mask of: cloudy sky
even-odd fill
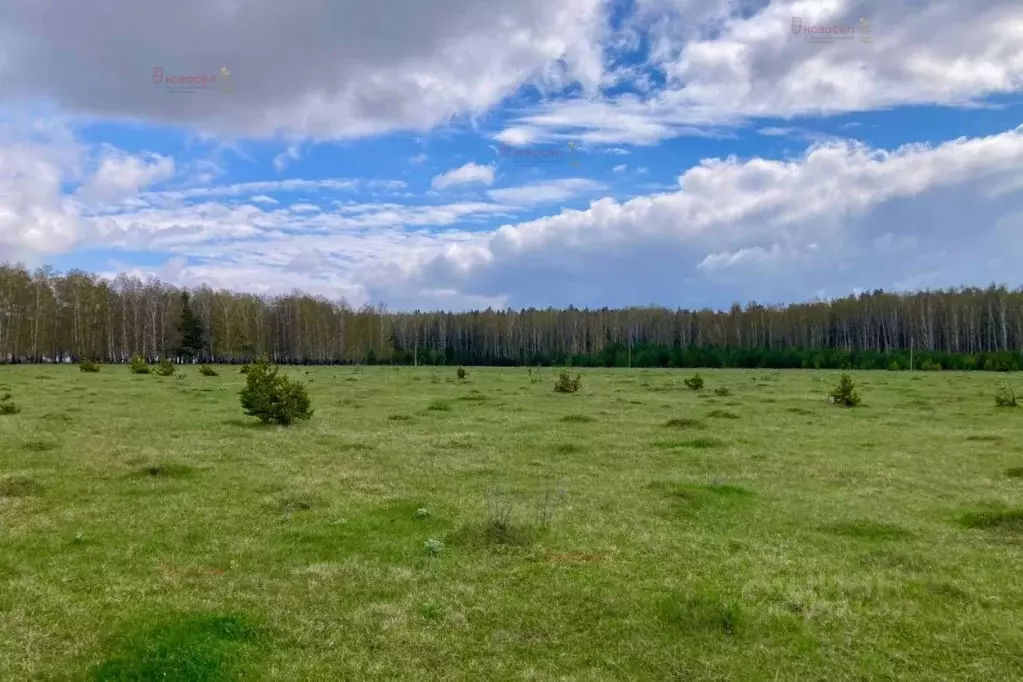
[[[727,306],[732,302],[782,303],[876,288],[905,290],[997,282],[1019,287],[1023,278],[1023,6],[1018,0],[381,0],[176,0],[4,0],[0,5],[0,261],[154,275],[173,283],[272,293],[299,290],[397,309],[626,305]]]

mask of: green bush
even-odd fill
[[[100,366],[99,364],[88,359],[83,359],[79,364],[80,372],[87,373],[94,373],[100,371]]]
[[[888,365],[887,370],[890,371],[900,371],[900,367],[897,361],[893,361]]]
[[[697,391],[701,390],[704,386],[704,381],[700,374],[696,373],[691,377],[685,379],[684,382],[685,386],[691,390]]]
[[[250,369],[250,364],[246,364],[241,367],[240,372],[242,374],[248,374],[248,373]]]
[[[200,366],[199,372],[202,376],[213,377],[219,376],[216,370],[209,366],[204,364]]]
[[[457,371],[456,373],[459,380],[463,380],[466,378],[467,374],[466,370],[462,367],[458,367]]]
[[[1013,389],[1007,383],[1006,385],[1001,386],[995,396],[995,402],[998,407],[1018,407],[1018,402]]]
[[[837,405],[847,407],[853,407],[859,405],[861,400],[849,375],[843,374],[838,385],[835,386],[829,394],[830,401]]]
[[[135,374],[150,374],[151,369],[145,359],[140,355],[136,355],[131,358],[129,365],[130,371]]]
[[[159,363],[155,370],[154,370],[157,375],[164,377],[170,376],[174,374],[175,368],[172,362],[167,358],[163,358]]]
[[[21,408],[14,403],[12,399],[12,395],[10,393],[6,393],[0,397],[0,415],[9,415],[19,413]]]
[[[562,393],[573,393],[578,391],[581,386],[581,377],[578,373],[573,379],[567,371],[563,370],[559,373],[559,377],[554,387],[554,391]]]
[[[240,392],[241,404],[247,415],[257,417],[261,422],[290,425],[299,420],[308,420],[313,414],[309,397],[303,384],[280,374],[279,369],[264,357],[248,367],[246,387]]]
[[[726,387],[721,386],[716,388],[714,392],[717,396],[721,396],[723,397],[731,395],[731,391]]]
[[[929,359],[925,359],[921,364],[921,369],[925,371],[941,371],[942,367],[940,363],[936,363]]]

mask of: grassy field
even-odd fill
[[[848,410],[823,403],[837,372],[705,371],[706,389],[687,391],[677,370],[584,370],[579,394],[554,394],[552,373],[532,384],[525,369],[472,369],[461,383],[452,368],[287,368],[289,374],[307,381],[316,413],[311,421],[289,428],[259,426],[242,414],[237,395],[245,380],[236,367],[220,367],[220,377],[202,377],[190,366],[184,378],[131,375],[124,366],[84,375],[74,367],[0,366],[0,394],[9,390],[23,411],[0,417],[0,679],[152,680],[561,679],[735,680],[1018,679],[1023,661],[1023,409],[996,408],[992,396],[1002,375],[982,374],[853,372],[864,405]]]

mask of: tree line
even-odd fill
[[[556,309],[488,310],[459,313],[436,311],[389,311],[383,306],[352,307],[344,301],[296,292],[288,295],[266,296],[200,287],[185,290],[154,279],[144,280],[122,274],[111,281],[77,269],[62,274],[47,266],[31,271],[22,264],[0,264],[0,363],[92,360],[121,363],[138,354],[152,362],[165,357],[200,362],[243,363],[265,354],[277,364],[552,365],[662,367],[729,367],[897,369],[922,368],[1016,370],[1023,366],[1023,290],[997,286],[903,293],[876,291],[843,298],[782,305],[733,304],[729,310],[674,310],[651,306],[620,309]]]

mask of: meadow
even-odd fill
[[[980,372],[851,372],[864,404],[849,410],[824,403],[838,371],[706,370],[704,390],[687,390],[681,370],[583,370],[579,393],[555,394],[551,369],[534,382],[525,369],[471,368],[461,382],[452,367],[288,367],[286,373],[307,383],[316,415],[292,427],[263,426],[243,415],[237,394],[246,380],[237,367],[219,366],[216,378],[184,366],[172,377],[130,374],[124,366],[105,366],[94,375],[70,366],[0,366],[0,394],[9,391],[22,410],[0,418],[0,680],[339,680],[343,679],[684,680],[1017,680],[1023,659],[1023,409],[996,408],[992,396],[1004,375]]]

